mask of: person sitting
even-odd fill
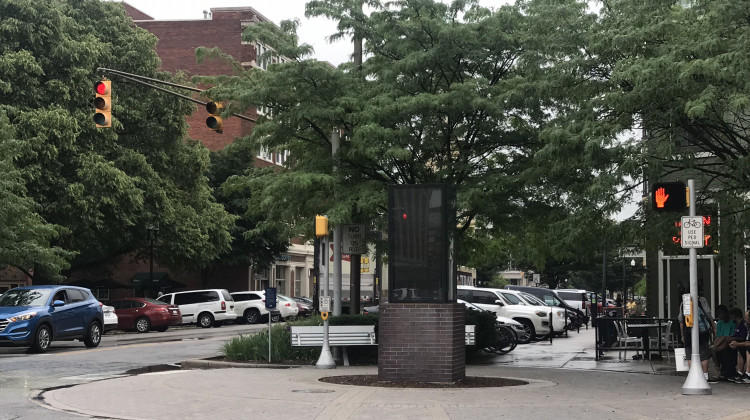
[[[738,328],[735,332],[735,340],[729,343],[729,348],[737,350],[736,360],[737,362],[736,369],[736,374],[734,382],[741,383],[750,383],[750,311],[746,311],[742,329]],[[739,336],[743,331],[745,335]]]
[[[733,382],[739,377],[736,369],[737,363],[737,350],[729,347],[730,342],[745,338],[747,332],[743,318],[743,312],[738,308],[734,307],[730,310],[726,310],[726,306],[720,305],[716,309],[717,317],[717,337],[714,343],[714,353],[718,363],[721,368],[721,377],[725,380]]]

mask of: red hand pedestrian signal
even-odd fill
[[[658,188],[656,191],[655,195],[656,207],[660,209],[664,208],[667,200],[670,194],[666,194],[664,188]]]
[[[654,210],[659,212],[670,211],[682,211],[687,207],[688,199],[687,190],[684,182],[660,182],[654,184],[650,200]]]

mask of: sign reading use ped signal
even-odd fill
[[[681,219],[681,240],[682,248],[702,248],[704,245],[704,241],[703,216],[683,216]]]

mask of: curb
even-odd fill
[[[230,362],[199,359],[189,359],[180,363],[181,369],[210,369],[233,368],[257,368],[280,369],[298,368],[301,365],[284,365],[280,364],[258,363]]]

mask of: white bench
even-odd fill
[[[333,347],[339,346],[344,348],[344,361],[346,366],[349,366],[346,350],[346,346],[377,345],[377,339],[374,325],[344,325],[340,326],[329,326],[329,345]],[[324,326],[291,326],[291,342],[292,346],[322,346],[324,337]],[[465,341],[466,345],[475,345],[475,325],[465,325]]]
[[[374,325],[341,325],[339,326],[329,326],[329,346],[377,345],[377,339]],[[291,338],[292,346],[322,346],[324,337],[324,326],[291,326]]]

